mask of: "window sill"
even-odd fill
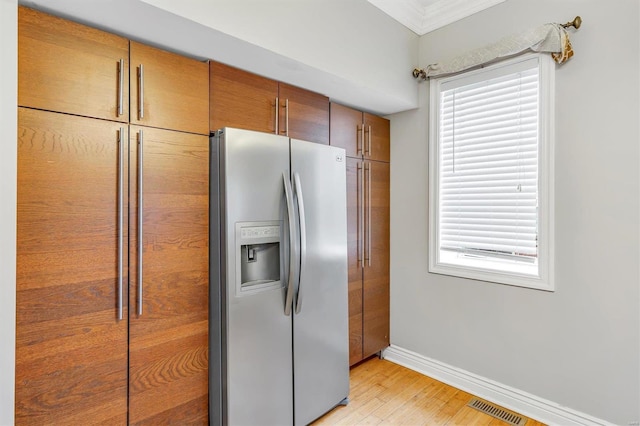
[[[455,253],[447,253],[437,261],[432,259],[429,266],[429,272],[438,274],[489,282],[546,291],[552,292],[555,291],[552,281],[538,274],[538,266],[532,265],[511,264],[504,262],[500,262],[500,270],[491,268],[491,260],[483,259],[479,258],[475,259],[467,257],[460,259]]]

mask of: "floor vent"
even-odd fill
[[[522,426],[526,424],[527,419],[521,416],[506,410],[481,399],[476,398],[472,398],[468,404],[468,406],[507,423],[514,426]]]

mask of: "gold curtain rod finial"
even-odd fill
[[[412,73],[413,77],[417,79],[418,78],[426,79],[426,73],[424,69],[421,69],[415,68]]]
[[[582,20],[580,16],[576,16],[573,21],[567,22],[567,23],[562,25],[564,28],[573,27],[576,29],[579,29],[582,23]]]

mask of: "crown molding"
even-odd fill
[[[507,0],[438,0],[430,3],[425,6],[417,0],[367,0],[372,4],[417,34],[422,35],[467,17],[503,2]]]
[[[367,0],[372,4],[394,19],[402,24],[420,36],[421,32],[425,18],[425,7],[417,0]]]

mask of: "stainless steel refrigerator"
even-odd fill
[[[343,149],[264,133],[227,128],[217,131],[211,140],[210,250],[211,254],[210,375],[210,423],[236,425],[305,425],[347,400],[349,390],[346,189],[345,153]]]

